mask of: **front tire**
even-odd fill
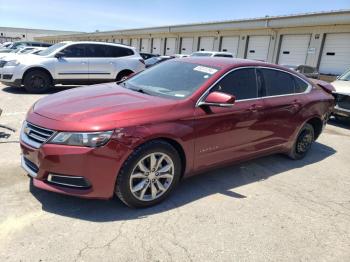
[[[175,148],[165,141],[159,140],[155,140],[142,145],[136,149],[128,158],[123,165],[117,177],[115,191],[120,200],[130,207],[134,207],[135,208],[152,206],[161,202],[173,191],[180,179],[182,167],[181,160],[178,153]]]
[[[44,93],[51,89],[52,87],[52,82],[51,78],[49,74],[41,70],[35,70],[28,72],[25,76],[23,80],[23,84],[26,91],[30,93],[38,93],[36,94]]]
[[[289,157],[295,160],[298,160],[304,158],[310,149],[312,145],[315,140],[315,132],[313,126],[310,124],[306,123],[302,128],[299,133],[289,155]]]

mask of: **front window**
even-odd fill
[[[350,70],[347,71],[338,78],[338,80],[346,81],[350,81]]]
[[[207,66],[191,63],[176,61],[168,61],[144,71],[122,83],[125,87],[133,90],[152,95],[175,99],[184,99],[192,94],[201,86],[215,75],[221,68],[211,66]]]
[[[66,43],[56,43],[58,44],[53,45],[42,51],[37,54],[41,56],[46,56],[51,54],[60,48],[66,45]]]

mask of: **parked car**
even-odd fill
[[[187,54],[174,54],[174,56],[173,54],[174,58],[184,58],[190,56]]]
[[[13,52],[8,53],[0,54],[0,61],[9,60],[14,59],[18,57],[18,55],[31,54],[36,54],[46,49],[45,47],[24,47],[20,49],[13,50]],[[2,70],[2,68],[0,68],[0,73]],[[1,80],[1,76],[0,78]]]
[[[191,54],[190,56],[195,57],[199,57],[197,56],[204,57],[222,57],[233,58],[233,54],[228,52],[224,52],[208,51],[199,51]]]
[[[335,81],[331,83],[334,87],[335,88],[335,92],[337,99],[336,105],[334,110],[333,115],[340,120],[350,119],[350,69],[348,69],[348,70],[338,77]]]
[[[0,53],[4,53],[11,52],[11,50],[13,50],[17,49],[21,47],[29,46],[42,47],[49,47],[53,44],[39,42],[29,41],[17,41],[12,43],[8,46],[6,48],[2,48],[0,49]]]
[[[306,76],[306,77],[315,79],[319,79],[319,73],[317,69],[317,68],[311,66],[305,65],[283,65],[286,67],[290,69],[298,72]]]
[[[146,60],[153,57],[157,57],[161,55],[158,54],[154,54],[150,53],[141,52],[140,55],[144,60]]]
[[[181,178],[226,164],[275,153],[285,153],[293,159],[301,159],[307,154],[313,143],[320,135],[334,105],[334,99],[327,87],[317,86],[302,75],[279,66],[250,60],[217,58],[192,58],[170,60],[134,75],[119,85],[111,83],[88,87],[72,89],[44,97],[35,103],[29,110],[20,135],[22,167],[32,178],[35,187],[59,193],[88,198],[110,199],[115,193],[127,206],[142,207],[157,204],[169,195]]]
[[[1,44],[0,43],[0,48],[6,48],[12,44],[12,42],[5,42]]]
[[[3,84],[11,86],[23,86],[28,92],[35,93],[44,93],[56,84],[79,84],[118,81],[132,73],[141,71],[145,68],[144,61],[134,48],[112,43],[92,42],[63,42],[54,45],[42,51],[36,55],[19,56],[14,59],[8,59],[0,60],[0,72],[2,72],[2,77],[0,80]]]
[[[145,64],[146,68],[150,67],[165,61],[174,58],[171,56],[155,56],[157,57],[152,57],[146,60],[145,59]]]

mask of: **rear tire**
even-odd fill
[[[124,163],[117,177],[115,192],[119,199],[129,207],[138,208],[153,206],[164,200],[173,190],[179,181],[181,176],[182,164],[178,153],[175,148],[165,141],[159,140],[155,140],[139,146],[128,158]]]
[[[298,160],[304,158],[310,149],[312,145],[315,140],[315,133],[314,129],[312,125],[308,123],[306,123],[302,128],[299,133],[293,146],[290,153],[288,154],[291,159]]]
[[[134,72],[131,71],[123,71],[121,72],[117,75],[116,80],[118,82],[125,81],[128,77],[130,75]]]
[[[38,93],[36,94],[44,93],[51,89],[53,85],[52,86],[52,81],[50,75],[47,73],[41,70],[34,70],[27,73],[24,78],[23,83],[25,90],[30,93]]]

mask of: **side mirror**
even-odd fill
[[[205,100],[199,103],[199,106],[208,106],[227,107],[232,107],[235,101],[235,96],[225,93],[217,91],[214,91],[207,96]]]
[[[64,52],[60,51],[56,53],[55,56],[55,57],[59,59],[63,57],[64,57],[65,53],[64,55]]]

